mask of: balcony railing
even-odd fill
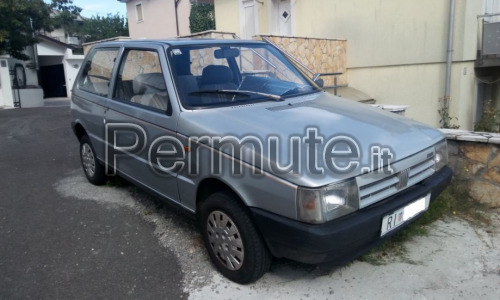
[[[483,38],[481,50],[481,55],[500,55],[500,22],[488,23],[483,21]]]
[[[478,16],[478,45],[476,66],[479,67],[500,66],[500,21],[498,21],[498,16],[500,16],[500,13],[496,13],[494,14],[490,14],[482,15]]]

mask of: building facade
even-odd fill
[[[127,7],[127,14],[130,37],[134,39],[145,38],[157,39],[173,37],[190,34],[189,19],[191,4],[191,0],[117,0],[126,3]]]
[[[406,116],[436,127],[440,125],[440,101],[445,95],[449,26],[451,2],[454,2],[452,44],[450,111],[452,122],[462,129],[472,129],[480,114],[483,102],[490,99],[499,107],[500,90],[479,80],[475,70],[480,32],[480,15],[500,12],[499,0],[412,0],[408,1],[386,0],[377,1],[367,0],[232,0],[214,0],[217,30],[234,32],[245,39],[260,34],[309,37],[347,40],[347,56],[346,60],[348,85],[372,96],[378,103],[409,105]],[[494,17],[487,17],[488,21],[495,22]]]
[[[58,29],[51,32],[37,32],[39,43],[25,48],[24,53],[30,58],[25,61],[13,58],[8,55],[0,56],[0,106],[13,107],[32,107],[43,106],[43,98],[60,98],[71,97],[71,91],[77,74],[80,68],[84,58],[78,38],[66,35],[62,29]]]

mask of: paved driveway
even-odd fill
[[[131,210],[105,207],[96,202],[83,202],[69,194],[63,195],[56,190],[55,185],[69,174],[79,173],[78,144],[70,129],[69,106],[47,108],[17,109],[0,110],[0,299],[26,298],[43,299],[62,299],[105,298],[114,299],[139,298],[144,299],[179,298],[183,296],[181,283],[182,273],[176,258],[171,251],[160,245],[154,233],[154,227]]]

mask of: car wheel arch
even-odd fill
[[[80,140],[83,138],[83,137],[88,135],[87,132],[83,126],[80,122],[76,122],[74,126],[74,130],[75,134],[79,141]]]
[[[206,198],[215,193],[220,192],[226,191],[231,193],[245,206],[249,206],[245,202],[243,197],[238,193],[236,189],[232,188],[229,184],[218,178],[209,177],[202,180],[198,185],[196,196],[196,214],[198,214],[200,210],[199,209],[200,205]]]

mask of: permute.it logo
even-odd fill
[[[273,135],[268,136],[264,139],[255,135],[249,135],[238,137],[230,135],[222,136],[195,136],[181,139],[173,135],[168,135],[157,137],[150,141],[144,128],[136,124],[126,123],[107,123],[105,130],[105,159],[106,171],[107,175],[113,175],[121,159],[136,159],[145,161],[155,173],[161,176],[171,176],[186,169],[189,175],[195,176],[200,173],[200,166],[210,167],[210,174],[220,174],[228,170],[234,176],[242,175],[243,168],[250,168],[253,174],[260,174],[264,171],[268,171],[276,175],[306,173],[311,175],[320,176],[328,172],[336,174],[348,174],[358,170],[362,173],[376,172],[393,173],[391,166],[394,155],[389,147],[378,145],[373,145],[368,149],[369,165],[361,165],[362,149],[356,139],[346,134],[341,134],[327,138],[319,134],[319,130],[314,127],[304,128],[304,134],[284,137]]]

